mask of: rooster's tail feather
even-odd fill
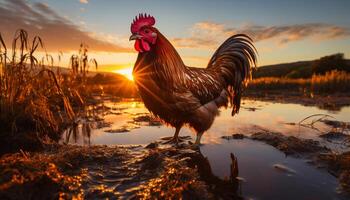
[[[244,34],[237,34],[227,39],[216,51],[208,63],[208,67],[218,71],[224,79],[227,85],[227,89],[229,93],[228,97],[230,101],[233,108],[232,111],[232,115],[239,112],[241,98],[242,88],[244,83],[247,79],[251,78],[251,69],[256,66],[257,61],[257,57],[256,55],[257,51],[252,42],[252,39],[248,36]]]

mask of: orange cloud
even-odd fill
[[[0,29],[1,33],[9,45],[9,43],[13,37],[15,31],[21,28],[27,30],[31,36],[37,35],[42,38],[48,51],[67,51],[76,50],[81,42],[87,43],[92,51],[126,52],[131,52],[129,48],[95,37],[94,34],[83,30],[68,19],[61,16],[52,9],[47,4],[41,3],[36,3],[30,4],[24,0],[5,0],[0,3]]]
[[[195,24],[194,24],[190,30],[190,37],[180,38],[175,38],[172,40],[177,47],[190,48],[216,48],[219,43],[220,43],[228,37],[234,34],[243,33],[248,35],[253,38],[253,40],[257,42],[270,39],[275,39],[279,45],[308,38],[320,40],[328,40],[343,37],[350,37],[350,32],[348,28],[334,25],[319,23],[313,23],[301,24],[278,26],[269,26],[247,25],[236,28],[237,27],[228,27],[224,24],[209,22],[200,22]]]
[[[79,0],[80,3],[84,4],[88,4],[88,0]]]

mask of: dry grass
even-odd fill
[[[90,69],[93,65],[97,71],[98,65],[96,59],[92,58],[89,60],[88,52],[88,48],[89,48],[86,44],[82,43],[81,43],[78,55],[72,55],[70,59],[70,66],[72,70],[72,74],[76,77],[77,76],[81,76],[84,78],[86,78],[86,76],[89,72],[89,67]]]
[[[309,86],[307,85],[311,83],[307,80],[309,79],[294,79],[284,78],[268,77],[264,77],[266,78],[262,78],[254,79],[249,82],[248,89],[251,90],[282,90],[286,89],[299,90]]]
[[[61,126],[60,125],[69,121],[73,120],[75,115],[69,99],[60,85],[61,79],[48,66],[53,66],[53,57],[47,54],[40,60],[34,55],[38,48],[45,50],[41,37],[35,36],[31,41],[27,32],[23,30],[18,30],[13,40],[11,50],[11,55],[0,33],[0,125],[0,134],[1,140],[4,144],[13,138],[28,138],[22,136],[28,136],[42,142],[50,140],[58,141]]]
[[[345,72],[346,71],[337,71],[335,70],[333,71],[328,72],[324,75],[313,75],[311,79],[311,90],[315,93],[324,93],[343,92],[349,92],[350,90],[350,74]]]
[[[269,77],[254,79],[250,82],[248,86],[248,90],[253,91],[269,90],[294,91],[298,91],[304,93],[326,94],[330,93],[343,92],[350,92],[350,74],[343,71],[334,70],[326,73],[325,75],[314,75],[309,79],[301,79],[281,78]]]

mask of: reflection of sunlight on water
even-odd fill
[[[319,132],[303,127],[287,124],[294,121],[296,123],[306,117],[316,113],[329,114],[333,116],[338,120],[343,121],[349,121],[348,116],[350,116],[350,107],[346,107],[337,112],[322,110],[316,107],[310,107],[294,104],[271,103],[247,100],[244,105],[239,114],[232,117],[230,109],[222,109],[219,115],[215,120],[213,125],[204,135],[202,139],[202,143],[209,144],[213,143],[217,144],[222,142],[221,136],[231,135],[235,133],[239,133],[249,135],[257,131],[261,128],[282,133],[286,135],[291,135],[305,138],[309,138],[319,140],[318,136]],[[91,139],[91,144],[111,144],[111,137],[116,144],[146,144],[165,136],[171,136],[174,132],[173,128],[165,126],[161,128],[162,132],[159,132],[160,127],[154,126],[149,127],[141,125],[141,127],[124,133],[106,133],[105,130],[119,128],[126,125],[132,121],[135,116],[148,114],[148,110],[144,106],[142,102],[136,101],[123,101],[119,102],[108,102],[104,103],[105,106],[110,107],[112,111],[118,113],[108,114],[104,116],[105,121],[112,123],[111,127],[92,130]],[[181,129],[180,135],[191,135],[194,139],[195,135],[189,128],[185,127]],[[318,124],[319,130],[327,130],[330,128],[325,125]],[[254,111],[243,108],[252,108],[250,107],[259,108]],[[98,134],[99,139],[95,138]],[[123,138],[121,141],[117,138]],[[136,135],[138,137],[132,137]]]
[[[239,114],[232,117],[231,110],[221,110],[220,114],[216,119],[213,125],[203,136],[201,150],[204,155],[208,157],[214,173],[220,177],[224,177],[229,175],[230,164],[229,155],[232,151],[238,159],[239,171],[239,176],[244,178],[243,187],[243,195],[247,197],[263,199],[270,199],[272,198],[283,199],[287,196],[291,199],[299,199],[300,196],[306,196],[312,199],[331,199],[336,196],[335,192],[335,188],[337,184],[336,179],[327,173],[307,164],[304,160],[287,157],[282,153],[274,148],[264,143],[246,139],[229,141],[223,139],[220,137],[238,133],[249,135],[262,129],[265,129],[299,137],[321,140],[318,136],[319,132],[307,128],[286,124],[292,122],[297,123],[306,117],[315,114],[328,114],[334,116],[337,120],[344,121],[349,121],[350,111],[350,107],[346,107],[337,112],[326,111],[315,107],[309,107],[293,104],[270,103],[255,101],[244,101],[244,105]],[[105,121],[111,123],[111,126],[92,130],[91,136],[90,140],[92,144],[104,144],[108,145],[121,144],[147,144],[166,136],[173,136],[175,129],[170,127],[154,125],[150,126],[143,124],[138,124],[137,128],[132,129],[135,124],[134,117],[147,115],[148,113],[142,102],[134,101],[123,101],[121,102],[108,102],[104,103],[112,112],[104,116]],[[273,164],[281,164],[286,165],[296,171],[296,174],[291,176],[273,169]],[[189,127],[183,127],[180,133],[181,136],[190,135],[194,142],[195,134]],[[116,129],[123,126],[130,127],[130,132],[107,133],[106,130],[111,129]],[[322,130],[329,130],[329,127],[321,124],[317,126]],[[84,140],[82,136],[78,140],[78,144],[84,144]],[[252,108],[250,107],[259,108],[254,111],[244,108]],[[273,198],[271,193],[272,189],[274,191]]]
[[[133,102],[131,106],[132,108],[136,108],[136,104],[137,106],[136,102]]]

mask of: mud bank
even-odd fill
[[[147,199],[151,198],[172,199],[242,199],[237,191],[239,186],[237,178],[238,170],[236,157],[232,154],[231,177],[227,180],[221,180],[212,173],[208,160],[197,150],[191,150],[188,145],[182,145],[182,148],[161,145],[159,148],[151,145],[148,149],[141,146],[96,146],[86,147],[70,145],[56,145],[42,152],[29,153],[25,152],[5,155],[0,158],[0,199],[55,199],[59,198],[68,199],[76,198],[81,199]]]
[[[248,136],[244,137],[253,140],[258,140],[270,145],[283,152],[288,156],[292,156],[294,157],[308,159],[310,164],[312,164],[318,168],[322,168],[326,169],[329,173],[333,175],[337,178],[339,182],[339,186],[338,190],[346,195],[350,195],[350,151],[348,151],[341,153],[333,151],[326,147],[321,145],[320,142],[309,139],[305,139],[299,138],[292,136],[286,136],[280,133],[273,132],[267,131],[260,131]],[[241,134],[234,134],[231,136],[223,136],[222,138],[227,140],[236,139],[242,139],[243,137]],[[320,137],[324,137],[321,134]]]
[[[344,191],[349,194],[350,194],[350,151],[342,153],[335,153],[333,152],[325,154],[318,154],[316,158],[315,159],[316,163],[318,163],[320,167],[326,167],[329,172],[338,178],[339,182],[340,190]]]
[[[309,139],[303,139],[292,136],[286,136],[280,133],[272,132],[259,132],[252,134],[250,137],[251,139],[256,140],[262,141],[274,147],[283,152],[287,155],[300,156],[311,155],[317,153],[326,153],[331,151],[326,146],[321,146],[319,142]]]
[[[306,106],[316,106],[319,108],[329,110],[338,110],[343,107],[350,105],[350,93],[346,94],[340,93],[342,94],[320,95],[307,95],[297,92],[286,92],[286,90],[281,91],[272,91],[255,93],[253,92],[248,92],[244,94],[244,99],[264,101],[278,103],[289,103],[300,104]]]

